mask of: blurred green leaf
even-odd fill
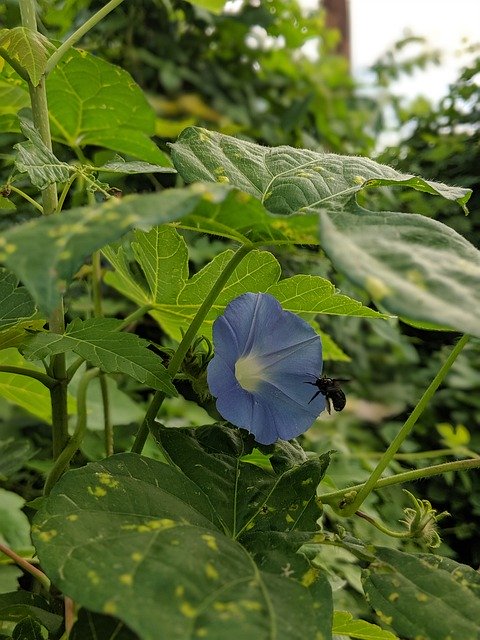
[[[376,559],[363,573],[363,584],[368,601],[377,612],[381,620],[387,623],[401,636],[410,638],[422,636],[428,640],[444,640],[448,638],[462,638],[462,640],[476,640],[480,634],[480,575],[472,568],[444,557],[425,554],[414,555],[387,548],[377,548],[375,552]]]
[[[46,83],[52,134],[55,139],[73,148],[95,145],[130,155],[152,164],[168,167],[171,163],[166,155],[149,138],[154,135],[155,116],[142,91],[126,71],[85,51],[71,49],[49,75]]]
[[[108,244],[114,242],[132,228],[150,228],[156,225],[176,220],[193,211],[204,198],[212,202],[223,199],[227,194],[225,190],[211,185],[194,185],[183,189],[171,189],[156,193],[127,196],[121,199],[113,198],[101,204],[70,209],[59,216],[46,216],[14,227],[3,234],[0,250],[0,258],[20,279],[27,288],[39,307],[48,314],[56,308],[71,278],[81,265],[86,256]],[[40,245],[43,251],[37,251]]]
[[[0,333],[11,327],[29,323],[36,312],[35,305],[31,297],[26,288],[22,286],[18,286],[18,280],[16,276],[5,269],[0,268],[0,299],[2,302],[0,310]]]
[[[225,0],[187,0],[192,4],[208,10],[214,13],[221,13],[225,3]]]
[[[280,640],[303,640],[307,637],[314,637],[319,627],[309,590],[298,581],[259,570],[246,550],[237,542],[222,534],[212,523],[214,512],[210,498],[193,482],[174,467],[133,454],[120,454],[66,473],[57,484],[37,514],[32,532],[42,567],[59,589],[90,610],[118,617],[144,640],[158,640],[158,629],[168,630],[168,640],[182,640],[198,636],[198,629],[212,637],[234,637],[239,640],[275,635]],[[158,606],[158,593],[163,594],[162,606]]]
[[[357,207],[351,211],[323,212],[320,217],[320,226],[323,248],[337,269],[346,274],[352,281],[361,286],[386,310],[396,315],[433,323],[440,327],[445,326],[464,333],[480,336],[480,252],[461,236],[445,225],[420,215],[388,212],[374,213]]]
[[[0,540],[5,544],[14,549],[23,549],[31,547],[30,532],[30,524],[28,518],[22,510],[25,500],[20,496],[10,491],[0,488]]]
[[[95,366],[108,373],[124,373],[154,389],[161,390],[168,395],[177,395],[176,389],[171,382],[168,374],[159,357],[148,349],[148,342],[131,333],[116,331],[122,322],[112,318],[96,318],[83,321],[77,318],[67,326],[65,333],[61,335],[51,332],[39,333],[28,342],[24,350],[25,357],[32,360],[41,360],[49,356],[69,351],[73,351]]]
[[[44,422],[50,423],[51,419],[51,404],[49,391],[42,383],[35,379],[22,375],[11,373],[0,372],[0,395],[8,401],[13,404],[21,407]],[[17,349],[11,348],[0,350],[0,365],[21,367],[27,369],[34,369],[44,373],[44,369],[36,366],[29,362],[18,353]],[[75,409],[74,399],[69,395],[69,413],[72,413]]]
[[[4,29],[0,30],[0,54],[4,53],[5,57],[20,66],[27,74],[33,86],[37,86],[44,72],[48,57],[48,53],[53,47],[49,40],[38,32],[22,26],[18,26],[11,29]]]
[[[6,480],[10,475],[16,471],[28,460],[35,454],[31,441],[26,439],[21,439],[9,438],[4,440],[0,440],[0,480]]]
[[[49,185],[56,182],[64,182],[68,179],[71,169],[69,165],[58,160],[51,150],[47,148],[32,123],[25,119],[20,119],[20,124],[22,132],[29,141],[13,145],[17,149],[18,155],[15,163],[19,172],[27,172],[32,183],[40,189],[44,189]]]

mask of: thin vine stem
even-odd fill
[[[240,246],[222,272],[197,312],[171,360],[167,368],[168,372],[173,379],[177,373],[186,354],[191,344],[202,324],[207,314],[226,283],[236,268],[243,259],[252,249],[253,245],[249,244],[245,244]],[[137,453],[141,453],[145,444],[149,431],[149,427],[153,423],[165,397],[165,393],[161,391],[157,391],[154,395],[147,410],[144,420],[138,431],[133,445],[131,451]]]
[[[37,202],[27,194],[13,185],[9,184],[8,189],[16,193],[26,200],[33,206],[41,213],[43,214],[43,207]]]
[[[58,383],[55,379],[44,373],[43,372],[31,369],[7,365],[0,365],[0,372],[5,373],[9,373],[26,376],[35,379],[40,382],[46,387],[50,389],[54,388]]]
[[[0,542],[0,552],[4,553],[8,557],[21,568],[37,579],[39,583],[43,586],[47,593],[49,592],[51,583],[47,576],[40,570],[15,552],[6,545]]]
[[[344,516],[349,516],[356,512],[374,488],[383,472],[389,464],[400,447],[411,431],[450,369],[453,363],[469,340],[469,335],[464,335],[457,343],[444,363],[422,396],[414,409],[399,432],[385,452],[368,479],[358,492],[352,502],[344,506],[341,512]]]
[[[79,383],[77,393],[77,422],[75,430],[72,436],[56,461],[48,476],[44,490],[44,495],[49,495],[53,487],[61,476],[67,469],[71,459],[78,449],[84,437],[87,427],[87,402],[86,395],[88,386],[91,380],[99,374],[99,368],[94,368],[86,371],[83,375]]]
[[[449,472],[455,472],[473,469],[480,468],[480,458],[449,462],[409,471],[401,473],[385,478],[378,479],[373,488],[375,490],[390,486],[418,480],[437,475],[442,475]],[[357,484],[344,489],[322,495],[318,497],[318,503],[322,505],[326,503],[344,516],[346,511],[337,506],[351,494],[358,494],[364,488],[365,484]]]
[[[72,34],[65,41],[52,55],[49,59],[46,66],[45,73],[48,75],[54,68],[69,49],[73,47],[75,43],[79,41],[84,35],[98,24],[102,19],[123,2],[123,0],[110,0],[107,4],[91,17]]]

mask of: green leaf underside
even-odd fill
[[[168,374],[159,357],[148,349],[148,342],[131,333],[123,333],[116,330],[122,321],[109,318],[97,318],[83,321],[76,318],[67,328],[65,334],[61,335],[50,332],[37,334],[27,344],[24,353],[27,358],[33,360],[40,360],[52,355],[69,351],[73,351],[92,364],[109,373],[124,373],[145,384],[155,389],[164,391],[168,395],[176,397],[177,393]]]
[[[49,40],[37,32],[25,27],[19,26],[11,29],[5,29],[0,31],[0,55],[4,51],[13,62],[15,62],[26,71],[33,86],[37,86],[44,72],[48,57],[48,53],[53,47]]]
[[[377,560],[363,572],[363,584],[368,600],[380,617],[402,637],[423,637],[435,640],[453,640],[457,638],[464,640],[476,640],[480,635],[480,575],[474,569],[446,558],[424,554],[413,555],[386,548],[376,549]]]
[[[176,173],[176,170],[172,167],[161,166],[139,161],[133,162],[128,162],[121,160],[116,160],[96,168],[100,172],[124,174],[135,174],[158,173]]]
[[[126,71],[87,52],[71,49],[47,78],[47,93],[52,130],[52,136],[57,140],[74,148],[89,145],[96,145],[134,156],[148,163],[167,167],[171,165],[170,160],[149,138],[154,135],[155,115],[140,88]]]
[[[210,501],[197,485],[173,467],[133,454],[119,454],[99,463],[93,463],[64,475],[38,513],[33,528],[33,536],[42,566],[58,588],[92,611],[117,616],[144,640],[158,640],[158,629],[168,629],[169,640],[189,640],[204,635],[208,637],[262,638],[274,637],[280,640],[314,638],[318,628],[310,591],[297,581],[259,570],[246,550],[238,543],[224,535],[212,524],[213,512]]]
[[[333,634],[337,634],[343,636],[360,640],[398,640],[396,636],[389,631],[382,629],[377,625],[362,620],[354,619],[352,615],[348,612],[340,611],[335,611],[333,617]]]
[[[388,212],[373,213],[357,207],[353,212],[321,213],[320,226],[323,248],[336,267],[368,292],[383,308],[396,315],[416,321],[426,322],[480,337],[480,252],[464,238],[448,227],[434,220],[420,215]]]
[[[213,201],[225,198],[225,189],[217,189],[212,185],[194,185],[185,189],[172,189],[157,193],[127,196],[121,199],[113,198],[99,205],[71,209],[60,216],[47,216],[17,226],[4,233],[0,245],[0,260],[12,269],[27,288],[41,310],[48,314],[56,308],[66,288],[66,284],[82,264],[83,260],[94,251],[117,240],[134,227],[145,228],[176,220],[193,211],[203,198]],[[40,245],[43,251],[37,251]]]
[[[27,172],[32,183],[40,189],[45,189],[49,185],[56,182],[64,182],[68,179],[71,169],[68,164],[62,162],[56,158],[52,151],[47,148],[32,123],[24,119],[20,119],[22,133],[27,137],[28,141],[19,143],[13,146],[17,149],[18,154],[14,164],[20,172]]]
[[[132,248],[137,261],[143,271],[148,288],[132,274],[123,250],[110,247],[104,248],[104,253],[116,270],[106,274],[105,281],[140,306],[148,305],[152,307],[151,314],[172,337],[178,340],[181,336],[181,328],[185,329],[196,313],[218,277],[234,254],[233,250],[224,251],[188,280],[188,251],[185,241],[172,227],[159,227],[147,232],[136,232]],[[210,337],[213,322],[232,299],[246,292],[267,292],[277,297],[284,309],[297,313],[309,320],[319,313],[347,315],[377,318],[384,316],[337,292],[333,284],[318,276],[296,276],[279,281],[281,270],[280,264],[272,254],[266,251],[252,250],[235,270],[216,300],[199,332]]]
[[[178,171],[188,183],[199,180],[229,183],[256,197],[273,213],[288,214],[324,208],[338,208],[351,200],[355,193],[367,186],[401,185],[439,195],[464,205],[470,196],[470,190],[447,186],[410,175],[402,174],[387,166],[379,164],[367,158],[320,153],[286,146],[270,148],[196,127],[190,127],[183,131],[177,142],[172,145],[172,159]]]

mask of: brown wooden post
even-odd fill
[[[340,33],[340,39],[335,52],[344,56],[350,63],[350,33],[349,10],[349,4],[348,0],[322,0],[322,6],[326,14],[326,23],[327,27],[337,29]]]

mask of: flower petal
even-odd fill
[[[309,324],[295,314],[285,311],[274,297],[268,294],[254,294],[248,293],[238,297],[227,306],[224,313],[214,322],[213,335],[215,354],[208,366],[207,379],[211,392],[217,399],[217,408],[221,415],[235,425],[247,429],[253,433],[257,441],[263,444],[271,444],[279,438],[290,439],[304,432],[325,408],[325,398],[321,393],[311,402],[316,390],[307,384],[322,374],[322,348],[320,338]],[[238,360],[243,364],[236,367]],[[249,365],[252,371],[249,379]]]

